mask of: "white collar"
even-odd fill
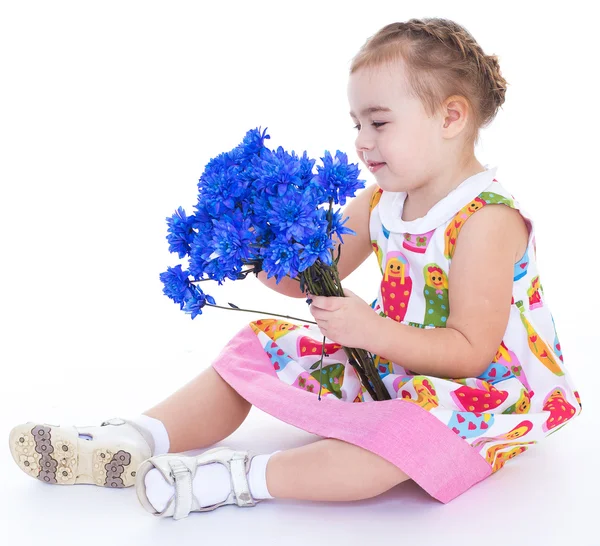
[[[391,232],[398,233],[405,233],[417,235],[426,233],[451,220],[457,212],[469,203],[493,182],[497,168],[484,165],[485,170],[466,179],[458,186],[438,202],[427,212],[425,216],[411,221],[402,221],[403,207],[407,192],[391,192],[383,191],[379,204],[379,212],[381,221],[385,228]]]

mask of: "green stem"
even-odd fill
[[[236,308],[227,307],[216,305],[211,304],[207,302],[205,305],[212,307],[233,311],[239,311],[256,313],[280,317],[288,319],[297,320],[304,322],[313,324],[317,324],[316,322],[295,317],[273,313],[255,310]]]
[[[367,376],[371,381],[378,396],[373,399],[380,400],[386,400],[391,398],[380,376],[378,371],[375,367],[372,358],[368,353],[368,352],[362,349],[356,349],[359,362],[363,365],[364,370]],[[337,267],[331,267],[331,272],[341,289],[341,284]]]
[[[354,349],[345,347],[343,348],[348,358],[349,362],[354,368],[358,374],[361,380],[361,382],[374,400],[380,400],[376,393],[373,389],[370,384],[367,376],[365,373],[364,366],[360,365],[354,354]]]

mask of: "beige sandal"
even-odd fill
[[[247,479],[247,475],[254,453],[249,451],[236,451],[226,447],[220,447],[203,452],[196,456],[187,456],[180,454],[168,454],[152,457],[142,463],[138,470],[136,478],[136,490],[139,501],[146,510],[158,517],[172,517],[177,520],[188,516],[190,512],[198,512],[211,511],[221,506],[232,504],[236,504],[241,507],[254,506],[261,501],[252,499]],[[228,470],[231,477],[231,492],[225,501],[206,507],[201,507],[193,493],[193,481],[197,467],[213,463],[222,463]],[[157,512],[147,498],[144,477],[152,468],[157,468],[168,483],[174,487],[175,493],[161,513]]]
[[[16,426],[11,430],[9,438],[10,450],[17,465],[29,475],[49,484],[91,484],[115,488],[134,486],[137,468],[144,460],[151,456],[154,449],[154,443],[151,436],[131,422],[117,417],[104,422],[99,426],[88,426],[82,427],[39,424],[30,422]]]

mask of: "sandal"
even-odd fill
[[[172,517],[177,520],[188,516],[190,512],[198,512],[211,511],[221,506],[232,504],[236,504],[241,507],[253,506],[262,501],[253,499],[250,492],[247,476],[254,453],[250,451],[238,451],[225,447],[220,447],[203,452],[196,456],[187,456],[180,454],[168,454],[152,457],[142,463],[138,470],[136,480],[136,490],[139,501],[147,511],[158,517]],[[220,463],[226,466],[231,476],[231,492],[225,501],[206,507],[201,507],[193,493],[193,481],[197,467],[213,463]],[[168,483],[174,487],[175,493],[162,512],[157,512],[147,497],[144,477],[152,468],[157,468]]]
[[[46,483],[67,485],[80,484],[91,484],[114,488],[134,486],[137,467],[146,459],[151,456],[154,449],[154,443],[150,435],[129,421],[117,417],[104,422],[99,426],[88,426],[82,427],[41,424],[30,422],[16,426],[11,430],[9,438],[10,450],[15,461],[20,468],[29,475]]]

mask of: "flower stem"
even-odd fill
[[[374,364],[372,355],[363,349],[342,347],[348,358],[349,363],[354,368],[359,377],[362,384],[374,400],[379,401],[392,399],[389,394]],[[327,265],[317,260],[314,264],[303,272],[305,283],[310,293],[316,296],[334,296],[345,297],[337,268],[337,264]],[[324,342],[321,357],[321,367],[324,354]],[[320,379],[320,393],[322,388],[322,373]],[[313,282],[314,277],[318,278],[320,282]]]
[[[389,400],[391,398],[381,378],[377,369],[375,368],[372,356],[368,352],[363,349],[358,348],[354,348],[357,359],[362,365],[362,369],[368,379],[364,384],[371,395],[373,396],[372,392],[369,388],[369,379],[372,384],[377,396],[373,397],[376,400]],[[337,266],[329,268],[331,274],[334,278],[340,288],[341,296],[344,295],[342,291],[340,278]]]
[[[205,305],[212,307],[233,311],[239,311],[256,313],[280,317],[288,319],[297,320],[304,322],[313,324],[317,324],[316,322],[295,317],[273,313],[266,312],[262,311],[245,309],[237,308],[233,308],[216,305],[211,304],[207,302]]]

